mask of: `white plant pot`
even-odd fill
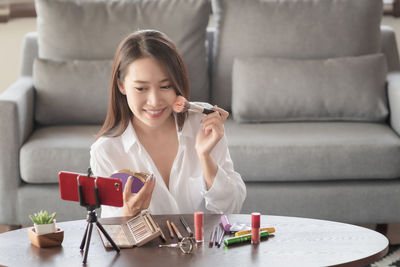
[[[53,221],[53,223],[49,224],[34,224],[34,226],[36,233],[37,234],[42,235],[40,234],[45,234],[52,233],[56,232],[55,222],[55,218]]]

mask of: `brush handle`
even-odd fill
[[[213,110],[211,109],[204,108],[202,113],[205,114],[210,114],[216,111]]]

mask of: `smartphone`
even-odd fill
[[[139,191],[143,186],[145,182],[151,175],[143,172],[133,172],[129,170],[123,169],[125,170],[120,170],[112,174],[111,177],[120,179],[122,182],[122,188],[124,189],[126,183],[128,179],[132,176],[133,180],[131,188],[131,192],[134,193],[138,193]]]
[[[88,177],[87,175],[78,173],[62,171],[59,174],[59,185],[60,189],[61,199],[69,201],[75,201],[79,202],[78,179],[79,175],[79,183],[82,187],[84,202],[91,205],[96,205],[95,196],[95,183],[96,177]],[[99,197],[99,201],[101,205],[105,205],[119,207],[123,207],[123,187],[121,179],[113,178],[97,177],[97,185]]]

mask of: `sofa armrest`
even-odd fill
[[[21,77],[0,95],[0,160],[0,204],[0,224],[17,224],[16,213],[16,204],[17,189],[20,183],[19,160],[19,150],[22,144],[32,131],[33,127],[34,93],[32,77]]]
[[[20,75],[23,76],[33,76],[33,65],[34,59],[38,57],[38,33],[36,32],[29,32],[24,36],[22,48],[22,53],[21,64]]]
[[[393,29],[389,26],[383,25],[382,24],[380,28],[381,30],[381,52],[385,54],[387,60],[388,68],[389,71],[396,71],[400,70],[400,66],[399,57],[397,46],[395,33]]]
[[[400,137],[400,71],[396,71],[398,72],[390,72],[387,77],[388,87],[388,97],[390,109],[390,122],[391,126]]]

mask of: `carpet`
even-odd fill
[[[369,265],[366,265],[366,267],[400,267],[400,245],[391,245],[387,254],[387,255],[378,261],[375,262]]]

